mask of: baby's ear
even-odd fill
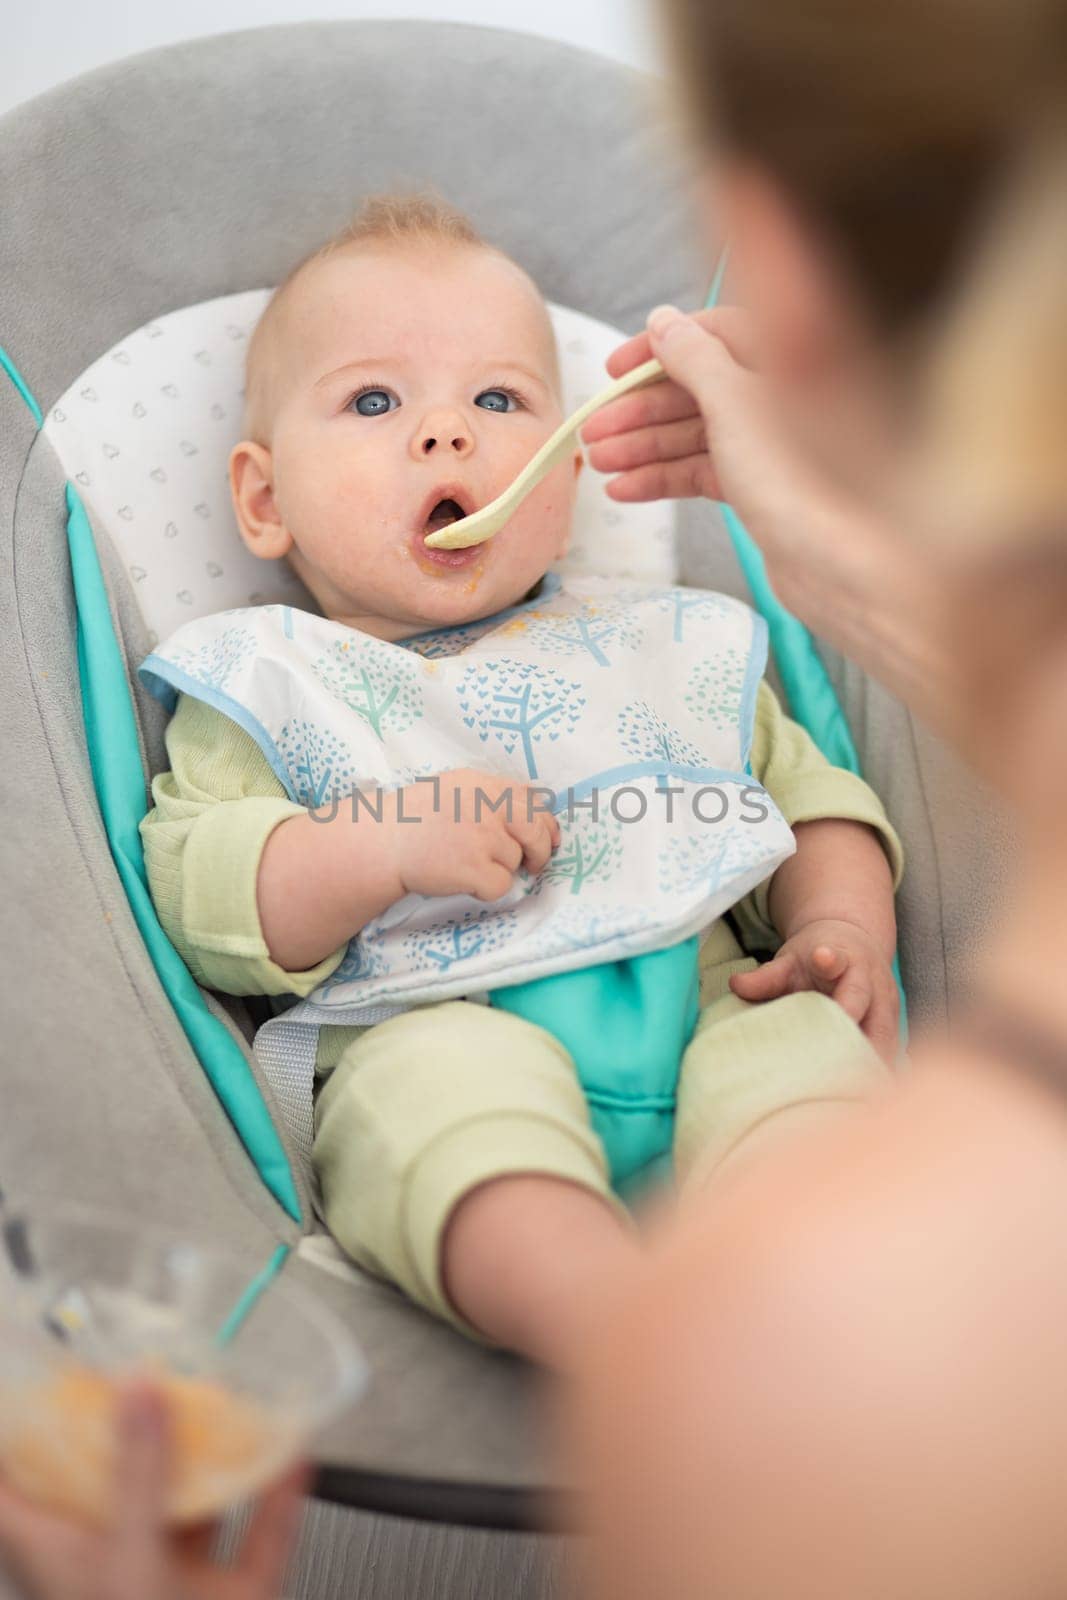
[[[229,458],[228,469],[232,500],[240,534],[247,548],[260,559],[280,559],[293,547],[292,537],[280,518],[273,493],[273,464],[271,450],[255,441],[243,440],[234,447]]]

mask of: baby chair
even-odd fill
[[[239,435],[240,357],[268,289],[375,191],[432,184],[528,268],[556,309],[571,404],[604,382],[602,356],[658,302],[699,305],[708,279],[681,169],[652,83],[621,66],[557,43],[493,29],[419,22],[315,22],[229,34],[158,49],[81,76],[0,119],[0,495],[5,571],[2,585],[4,880],[0,935],[7,985],[0,1165],[6,1190],[27,1199],[57,1195],[131,1211],[243,1251],[252,1276],[280,1272],[309,1284],[353,1327],[373,1370],[367,1397],[321,1441],[316,1494],[347,1505],[442,1521],[507,1528],[544,1526],[559,1489],[535,1443],[523,1365],[469,1343],[342,1259],[320,1227],[299,1142],[251,1048],[258,1006],[197,988],[155,920],[144,882],[137,824],[150,804],[149,779],[166,766],[164,710],[135,675],[156,637],[199,612],[277,598],[302,604],[300,585],[241,551],[223,477],[226,452]],[[899,902],[902,970],[913,1022],[942,1016],[991,901],[1003,830],[973,782],[896,700],[816,640],[805,671],[825,671],[839,698],[863,768],[904,839],[908,866]],[[587,567],[750,594],[723,518],[706,502],[665,507],[614,508],[590,470],[576,558]]]

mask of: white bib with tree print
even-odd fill
[[[374,832],[377,788],[396,789],[453,769],[471,767],[536,788],[561,823],[561,844],[537,878],[520,871],[508,893],[492,904],[464,895],[436,898],[408,894],[353,936],[341,964],[310,996],[259,1030],[304,1024],[313,1040],[321,1023],[372,1023],[416,1003],[465,995],[668,946],[706,927],[778,867],[796,848],[790,828],[748,768],[756,690],[766,659],[766,625],[748,606],[721,594],[684,587],[641,587],[617,580],[546,576],[534,598],[483,620],[391,643],[282,604],[232,610],[188,622],[157,647],[139,668],[143,681],[172,710],[180,691],[216,706],[253,736],[291,799],[310,808],[340,807],[347,825]]]

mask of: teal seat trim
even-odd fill
[[[111,852],[137,925],[161,982],[194,1051],[245,1148],[271,1194],[298,1225],[303,1220],[291,1166],[249,1064],[223,1023],[210,1011],[198,986],[160,924],[148,888],[139,824],[146,813],[144,777],[134,711],[122,655],[114,631],[102,572],[86,510],[72,484],[66,483],[67,531],[77,615],[77,654],[84,723],[95,790]],[[0,346],[0,362],[41,428],[42,413],[7,353]]]
[[[43,425],[43,416],[36,401],[22,377],[4,349],[0,346],[0,364],[7,373],[19,393],[31,411],[38,429]]]

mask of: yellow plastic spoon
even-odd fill
[[[630,371],[593,397],[572,414],[551,436],[507,489],[495,499],[475,512],[427,536],[424,542],[428,547],[447,549],[463,548],[487,541],[507,523],[521,502],[551,470],[566,458],[578,430],[594,412],[628,392],[663,380],[667,376],[659,360],[652,359]]]

